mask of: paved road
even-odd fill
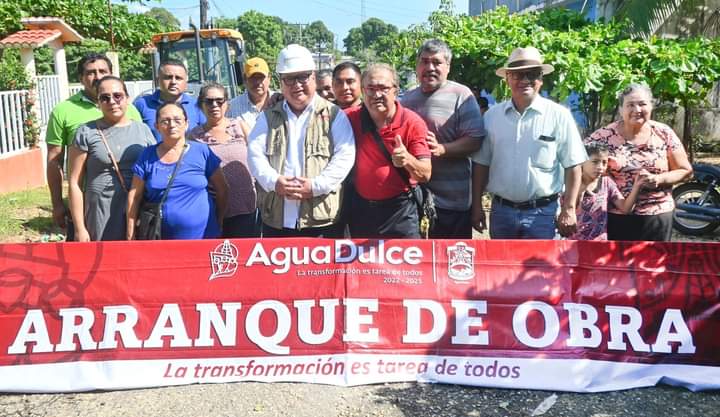
[[[347,388],[307,384],[292,384],[235,383],[196,385],[151,389],[75,394],[40,395],[0,395],[0,417],[72,417],[115,416],[196,417],[252,416],[333,417],[378,416],[396,417],[531,416],[536,407],[554,393],[541,391],[488,389],[447,385],[415,384],[390,384]],[[593,394],[557,393],[557,401],[543,416],[623,417],[628,416],[668,417],[705,417],[720,416],[720,392],[708,392],[694,393],[684,389],[662,386],[651,388]]]

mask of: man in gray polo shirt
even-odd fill
[[[490,236],[494,239],[554,239],[556,225],[562,235],[568,236],[576,230],[575,207],[581,180],[581,164],[588,158],[570,110],[538,94],[543,84],[542,76],[553,71],[553,65],[545,64],[539,51],[533,47],[515,49],[510,55],[507,65],[497,70],[496,74],[506,80],[511,92],[511,99],[494,106],[484,115],[488,135],[480,151],[472,158],[476,164],[473,181],[473,224],[479,231],[486,227],[485,214],[482,207],[482,195],[486,190],[493,195],[490,219]],[[559,194],[565,190],[561,209],[556,221]]]
[[[428,185],[434,194],[438,216],[438,220],[429,235],[433,238],[472,239],[471,210],[471,185],[472,167],[470,155],[479,149],[485,134],[482,115],[470,88],[447,79],[450,68],[452,54],[447,44],[437,39],[424,41],[418,51],[416,62],[416,71],[420,86],[406,94],[402,100],[402,105],[418,113],[426,123],[429,131],[428,144],[432,154],[432,176]]]

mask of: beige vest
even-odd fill
[[[333,154],[334,146],[331,130],[331,126],[339,110],[337,106],[333,105],[325,100],[316,100],[313,112],[308,122],[304,146],[304,171],[301,176],[311,179],[319,175],[328,164]],[[342,194],[342,185],[328,194],[315,197],[301,201],[296,229],[328,226],[337,222]],[[271,166],[282,175],[286,157],[288,137],[288,120],[282,101],[264,111],[268,126],[265,154]],[[283,229],[284,197],[278,196],[274,191],[267,192],[258,186],[258,194],[263,222],[274,229]]]

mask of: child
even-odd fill
[[[605,145],[598,143],[591,143],[586,145],[586,149],[589,159],[582,164],[582,179],[577,204],[577,231],[568,239],[579,240],[607,240],[607,230],[608,206],[609,202],[626,214],[631,212],[644,182],[646,177],[642,172],[636,175],[632,189],[628,196],[624,197],[613,180],[604,175],[608,165],[609,154]]]

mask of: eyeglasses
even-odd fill
[[[171,124],[180,125],[184,123],[185,123],[185,119],[179,118],[165,118],[167,119],[162,119],[158,120],[158,123],[165,126],[170,126]]]
[[[526,79],[532,82],[537,80],[541,78],[543,74],[542,75],[542,70],[538,69],[533,70],[525,71],[508,71],[507,73],[509,78],[516,81],[521,81]]]
[[[438,67],[446,63],[444,60],[426,58],[422,58],[418,60],[423,66],[427,66],[431,64],[436,67]]]
[[[226,102],[226,98],[205,98],[201,101],[206,105],[211,107],[214,105],[221,106]]]
[[[116,93],[108,94],[102,94],[98,95],[98,101],[101,103],[107,104],[113,101],[118,104],[123,101],[126,97],[125,93],[119,92],[114,92]]]
[[[287,76],[281,77],[281,79],[285,85],[289,87],[293,86],[297,83],[304,85],[306,85],[312,73],[303,73],[293,76]]]
[[[395,88],[394,86],[374,85],[367,85],[369,86],[365,86],[365,88],[366,92],[370,95],[374,95],[379,92],[382,95],[388,95],[393,88]]]

